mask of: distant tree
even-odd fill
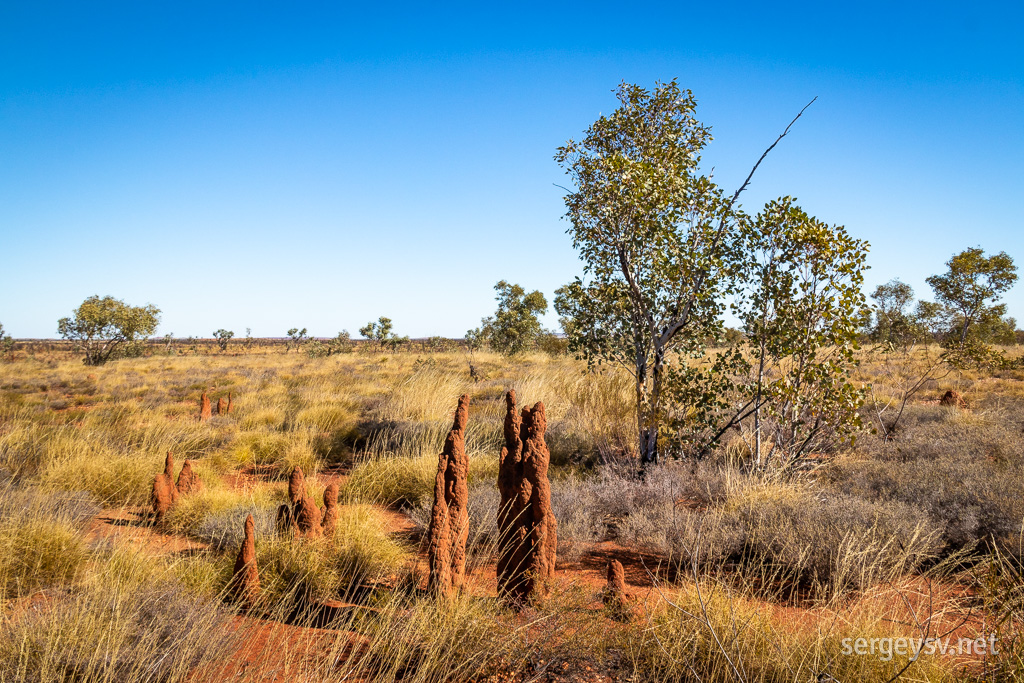
[[[536,339],[536,348],[552,357],[557,357],[562,356],[568,353],[568,339],[564,336],[550,330],[542,330]]]
[[[234,337],[234,332],[221,328],[214,332],[213,335],[217,342],[221,351],[226,351],[230,339]]]
[[[473,329],[467,330],[465,337],[465,341],[469,352],[472,353],[483,348],[487,345],[487,336],[483,327],[478,327]]]
[[[287,336],[291,339],[291,343],[298,351],[304,339],[307,339],[307,328],[297,329],[299,328],[292,328],[287,331]],[[288,347],[286,345],[286,352]]]
[[[163,336],[165,352],[166,354],[170,355],[172,351],[172,344],[174,337],[173,332],[169,332]]]
[[[370,322],[359,330],[360,335],[367,339],[376,343],[381,350],[386,347],[394,349],[409,341],[408,336],[398,336],[393,331],[393,324],[390,318],[382,316],[375,322]]]
[[[947,263],[947,272],[941,275],[934,275],[926,278],[938,301],[947,309],[950,325],[948,335],[960,346],[964,346],[974,327],[985,327],[979,323],[987,323],[991,326],[993,320],[1002,318],[1006,311],[1006,305],[997,303],[1003,294],[1011,288],[1018,278],[1012,258],[1004,251],[986,258],[981,248],[969,248],[951,258]]]
[[[340,353],[348,353],[352,351],[352,343],[350,333],[346,330],[342,330],[327,344],[330,348],[328,355]]]
[[[7,334],[4,329],[2,324],[0,324],[0,352],[9,356],[13,353],[14,345],[14,341],[10,334]]]
[[[89,365],[99,365],[105,363],[125,348],[153,334],[158,326],[160,309],[152,305],[137,307],[129,306],[122,301],[109,296],[101,298],[95,295],[86,299],[73,313],[73,317],[66,317],[58,320],[58,332],[63,338],[76,342],[85,353],[84,364]]]
[[[546,299],[540,291],[527,292],[522,286],[501,280],[494,286],[498,307],[494,316],[483,319],[481,329],[492,349],[510,356],[532,349],[543,330],[538,316],[547,311],[548,304]]]
[[[944,306],[938,303],[923,300],[919,300],[914,310],[913,319],[920,328],[927,336],[935,338],[947,331],[949,324],[949,317]]]
[[[424,340],[424,348],[436,352],[444,352],[453,350],[455,347],[454,342],[450,339],[440,336],[432,336]]]
[[[874,342],[904,349],[910,348],[914,344],[929,337],[930,313],[928,308],[919,306],[916,311],[910,309],[914,301],[914,290],[909,286],[896,278],[877,287],[870,297],[875,301],[872,313],[873,324],[870,330],[870,339]],[[917,313],[921,313],[926,317],[919,319]]]

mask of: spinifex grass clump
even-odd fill
[[[185,681],[196,670],[224,658],[233,648],[235,635],[230,627],[230,613],[218,600],[192,593],[175,579],[172,570],[161,562],[135,552],[116,549],[105,558],[106,566],[82,576],[79,585],[54,592],[34,609],[17,611],[0,624],[0,680],[53,682],[73,680],[90,681]]]

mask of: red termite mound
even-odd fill
[[[309,496],[305,496],[300,500],[293,513],[293,517],[297,526],[300,535],[309,538],[314,538],[322,536],[321,514],[320,509]]]
[[[294,506],[298,504],[305,495],[305,484],[303,472],[300,467],[294,467],[289,479],[288,493],[290,502]]]
[[[967,407],[966,401],[960,393],[954,390],[948,390],[942,397],[940,400],[940,405],[948,406],[963,409]]]
[[[162,524],[166,515],[177,501],[178,495],[178,490],[175,484],[173,475],[174,463],[172,452],[168,451],[165,460],[164,471],[155,478],[152,490],[151,499],[155,524]]]
[[[228,402],[226,398],[222,397],[218,399],[217,406],[217,415],[222,416],[227,415],[228,411]]]
[[[613,618],[624,620],[628,619],[630,615],[628,603],[629,599],[626,592],[624,570],[622,564],[618,560],[612,559],[608,561],[607,574],[607,582],[603,597],[603,602]]]
[[[210,400],[209,399],[206,391],[203,391],[200,400],[200,411],[199,420],[204,422],[210,419],[212,415]]]
[[[511,605],[520,607],[544,590],[545,581],[554,575],[557,545],[557,523],[551,508],[548,474],[550,455],[545,442],[546,418],[543,403],[538,402],[532,408],[523,408],[520,415],[516,415],[516,398],[513,390],[506,394],[506,416],[504,426],[505,445],[500,453],[498,483],[502,503],[498,512],[500,543],[497,571],[499,594]]]
[[[452,428],[446,438],[443,450],[439,457],[429,531],[428,553],[429,569],[429,584],[432,590],[444,595],[461,588],[465,581],[465,557],[468,534],[468,458],[465,448],[465,433],[468,416],[469,396],[464,394],[459,398]]]
[[[260,584],[255,551],[254,524],[253,516],[249,514],[245,521],[245,536],[236,559],[232,581],[230,587],[230,593],[235,599],[248,604],[254,603],[258,597]]]
[[[233,411],[232,392],[229,392],[227,399],[227,408],[226,413],[230,415]]]
[[[338,510],[337,499],[339,488],[338,482],[331,482],[325,489],[324,493],[323,530],[326,536],[332,537],[336,529],[338,518]]]
[[[153,523],[160,526],[164,521],[166,515],[170,510],[172,506],[172,492],[174,489],[173,483],[168,480],[164,474],[158,474],[153,484],[151,496],[151,502],[153,513]]]
[[[178,494],[185,495],[199,491],[203,488],[203,483],[193,469],[191,460],[186,460],[183,465],[178,477],[176,486]]]

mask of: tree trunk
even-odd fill
[[[660,395],[663,367],[663,349],[655,349],[652,371],[652,387],[648,393],[645,381],[643,388],[643,401],[639,393],[641,386],[638,381],[638,418],[641,466],[645,468],[651,464],[656,464],[659,459],[658,446],[657,442],[660,425]],[[646,367],[644,376],[646,380]]]

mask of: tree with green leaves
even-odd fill
[[[409,341],[408,336],[399,336],[393,332],[393,324],[391,319],[383,316],[376,322],[371,321],[359,330],[360,335],[369,340],[376,343],[379,349],[390,348],[395,349]]]
[[[13,354],[14,346],[14,341],[10,334],[6,334],[2,324],[0,324],[0,353],[10,356]]]
[[[927,333],[923,326],[915,319],[911,306],[914,301],[914,292],[912,288],[898,279],[893,279],[888,282],[877,286],[871,296],[875,303],[872,313],[873,323],[870,332],[870,337],[873,342],[904,348],[925,337]]]
[[[734,292],[739,265],[737,200],[768,153],[785,136],[802,111],[757,161],[741,186],[729,197],[700,168],[701,152],[711,139],[711,131],[694,117],[696,103],[691,92],[682,90],[674,80],[649,90],[624,83],[616,90],[620,106],[609,115],[599,117],[579,142],[571,141],[558,149],[555,159],[569,175],[574,186],[565,196],[570,234],[584,264],[584,276],[556,291],[555,309],[567,324],[570,349],[593,365],[609,361],[623,366],[634,376],[639,453],[643,465],[658,461],[658,440],[665,416],[665,384],[670,363],[704,355],[706,339],[720,336],[725,297]]]
[[[860,289],[868,244],[851,237],[842,226],[831,226],[807,214],[789,197],[770,201],[755,218],[742,220],[736,255],[738,269],[731,308],[745,330],[738,343],[718,349],[701,362],[682,363],[668,370],[669,418],[671,432],[684,452],[700,455],[710,451],[729,430],[739,429],[749,442],[756,467],[766,466],[770,457],[780,466],[790,466],[808,452],[821,452],[862,426],[858,410],[863,402],[863,391],[850,380],[865,303]]]
[[[501,280],[494,286],[498,307],[493,317],[484,318],[480,329],[482,334],[493,349],[508,356],[517,355],[533,348],[538,338],[544,332],[538,317],[547,311],[548,303],[542,292],[536,290],[529,293],[520,285]]]
[[[88,298],[73,312],[73,316],[58,320],[58,333],[65,339],[75,342],[85,353],[84,364],[89,365],[102,365],[129,346],[153,334],[159,323],[160,309],[152,305],[134,307],[110,296],[102,297],[95,295]]]
[[[947,270],[945,274],[929,276],[926,280],[933,290],[939,303],[946,308],[950,324],[949,339],[963,348],[974,328],[984,329],[985,324],[990,326],[1005,315],[1006,305],[997,303],[1003,294],[1011,288],[1018,278],[1013,260],[1005,251],[986,257],[982,248],[969,248],[951,258],[946,264]]]
[[[217,342],[219,347],[222,352],[227,350],[229,340],[234,337],[234,332],[221,328],[214,332],[213,335]]]
[[[297,351],[301,348],[301,344],[307,339],[307,328],[292,328],[287,331],[287,335],[291,341],[291,345],[293,345]],[[286,346],[286,353],[288,349],[288,346]]]
[[[342,330],[331,340],[327,343],[328,349],[328,355],[343,353],[348,353],[352,351],[352,343],[350,333],[346,330]]]
[[[744,279],[733,309],[743,322],[748,341],[746,359],[751,369],[740,391],[748,400],[753,422],[752,439],[756,465],[763,465],[762,443],[768,440],[774,453],[791,463],[811,451],[819,452],[862,426],[858,410],[863,403],[865,393],[850,380],[859,329],[866,303],[861,290],[869,245],[850,236],[843,226],[832,226],[807,214],[789,197],[772,201],[743,229]]]

